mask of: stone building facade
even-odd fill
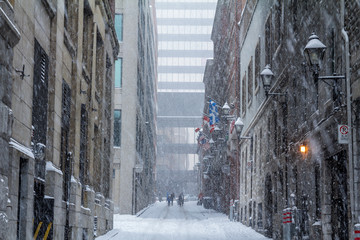
[[[11,135],[9,140],[8,175],[9,198],[7,231],[5,239],[36,239],[40,238],[63,239],[91,239],[112,229],[113,212],[111,171],[112,165],[113,93],[114,63],[118,50],[118,44],[113,24],[114,1],[81,0],[71,1],[15,1],[12,4],[14,23],[21,35],[20,42],[13,48],[12,72],[11,76],[12,86],[7,92],[11,92],[11,105],[13,120]]]
[[[15,142],[11,140],[13,119],[12,106],[12,96],[11,91],[13,84],[12,73],[13,71],[12,64],[14,52],[14,47],[18,44],[21,35],[15,24],[13,6],[14,2],[2,1],[0,4],[0,80],[0,147],[1,151],[0,156],[0,218],[0,239],[6,239],[8,233],[11,229],[8,222],[11,217],[12,213],[11,209],[13,204],[10,200],[10,189],[12,185],[12,176],[10,172],[12,164],[10,158],[13,145],[8,144],[11,142]],[[28,148],[24,155],[33,160],[33,154]]]
[[[143,0],[116,0],[117,29],[120,48],[117,62],[121,67],[116,68],[116,76],[119,80],[115,88],[115,100],[114,111],[120,113],[118,124],[118,131],[114,131],[114,136],[120,140],[114,146],[114,166],[113,170],[114,184],[113,192],[115,213],[126,214],[134,214],[155,201],[155,176],[156,150],[156,109],[157,99],[156,95],[157,81],[157,38],[155,12],[155,1]]]
[[[208,101],[212,100],[217,103],[219,110],[219,121],[218,126],[220,130],[216,130],[211,133],[207,127],[204,130],[207,136],[215,141],[214,146],[207,151],[203,151],[200,155],[202,171],[206,171],[210,164],[210,175],[204,179],[202,175],[204,195],[214,198],[214,204],[218,210],[228,213],[230,201],[234,202],[239,199],[239,179],[238,140],[233,124],[239,114],[239,80],[239,34],[238,23],[244,3],[237,1],[218,1],[211,38],[214,44],[214,58],[207,61],[204,78],[205,92],[206,100],[205,98],[204,114],[209,112],[209,106]],[[230,112],[230,116],[225,116],[220,108],[226,103],[231,107]],[[230,172],[223,172],[221,168],[225,165],[230,167]],[[215,156],[208,161],[205,156]]]
[[[240,170],[239,221],[274,239],[353,239],[359,223],[359,168],[358,164],[359,148],[359,123],[358,119],[359,99],[359,35],[357,29],[359,22],[355,16],[359,12],[360,4],[356,1],[319,2],[315,1],[264,1],[248,0],[244,7],[239,24],[240,75],[239,73],[240,116],[245,125],[242,135],[251,138],[241,139],[239,152]],[[311,68],[307,66],[303,51],[313,31],[327,47],[319,76],[345,75],[344,79],[315,80]],[[267,64],[271,65],[274,77],[267,95],[259,75]],[[351,136],[347,145],[339,143],[337,127],[347,125]],[[300,152],[300,145],[305,147],[305,153]],[[348,39],[350,55],[346,52]],[[348,55],[350,68],[346,67]]]

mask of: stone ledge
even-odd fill
[[[11,48],[12,48],[19,42],[21,35],[20,33],[14,24],[9,18],[2,8],[0,8],[0,32],[1,34],[5,39],[8,43]]]
[[[71,39],[70,35],[65,28],[64,33],[64,43],[70,54],[73,59],[75,58],[76,54],[76,50],[74,45]]]
[[[48,0],[41,0],[41,1],[43,4],[51,19],[55,17],[56,13],[56,10],[53,5],[52,2],[51,2]]]

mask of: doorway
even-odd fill
[[[273,206],[272,187],[272,183],[271,176],[269,173],[266,177],[265,182],[265,198],[264,196],[265,202],[265,235],[268,237],[272,237],[273,229]]]
[[[347,174],[347,164],[346,151],[343,151],[327,159],[328,166],[330,170],[331,176],[331,213],[332,239],[337,240],[345,239],[349,239],[348,216],[348,203]]]

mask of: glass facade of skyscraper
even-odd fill
[[[157,162],[158,170],[164,169],[171,170],[192,170],[197,160],[197,156],[196,152],[197,148],[196,135],[194,131],[196,127],[200,127],[202,122],[202,111],[204,103],[204,90],[203,77],[206,60],[213,57],[213,44],[210,38],[216,8],[217,0],[156,0],[158,40],[158,150]]]

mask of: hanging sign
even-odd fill
[[[341,144],[348,144],[349,142],[349,127],[346,125],[338,125],[338,143]]]

